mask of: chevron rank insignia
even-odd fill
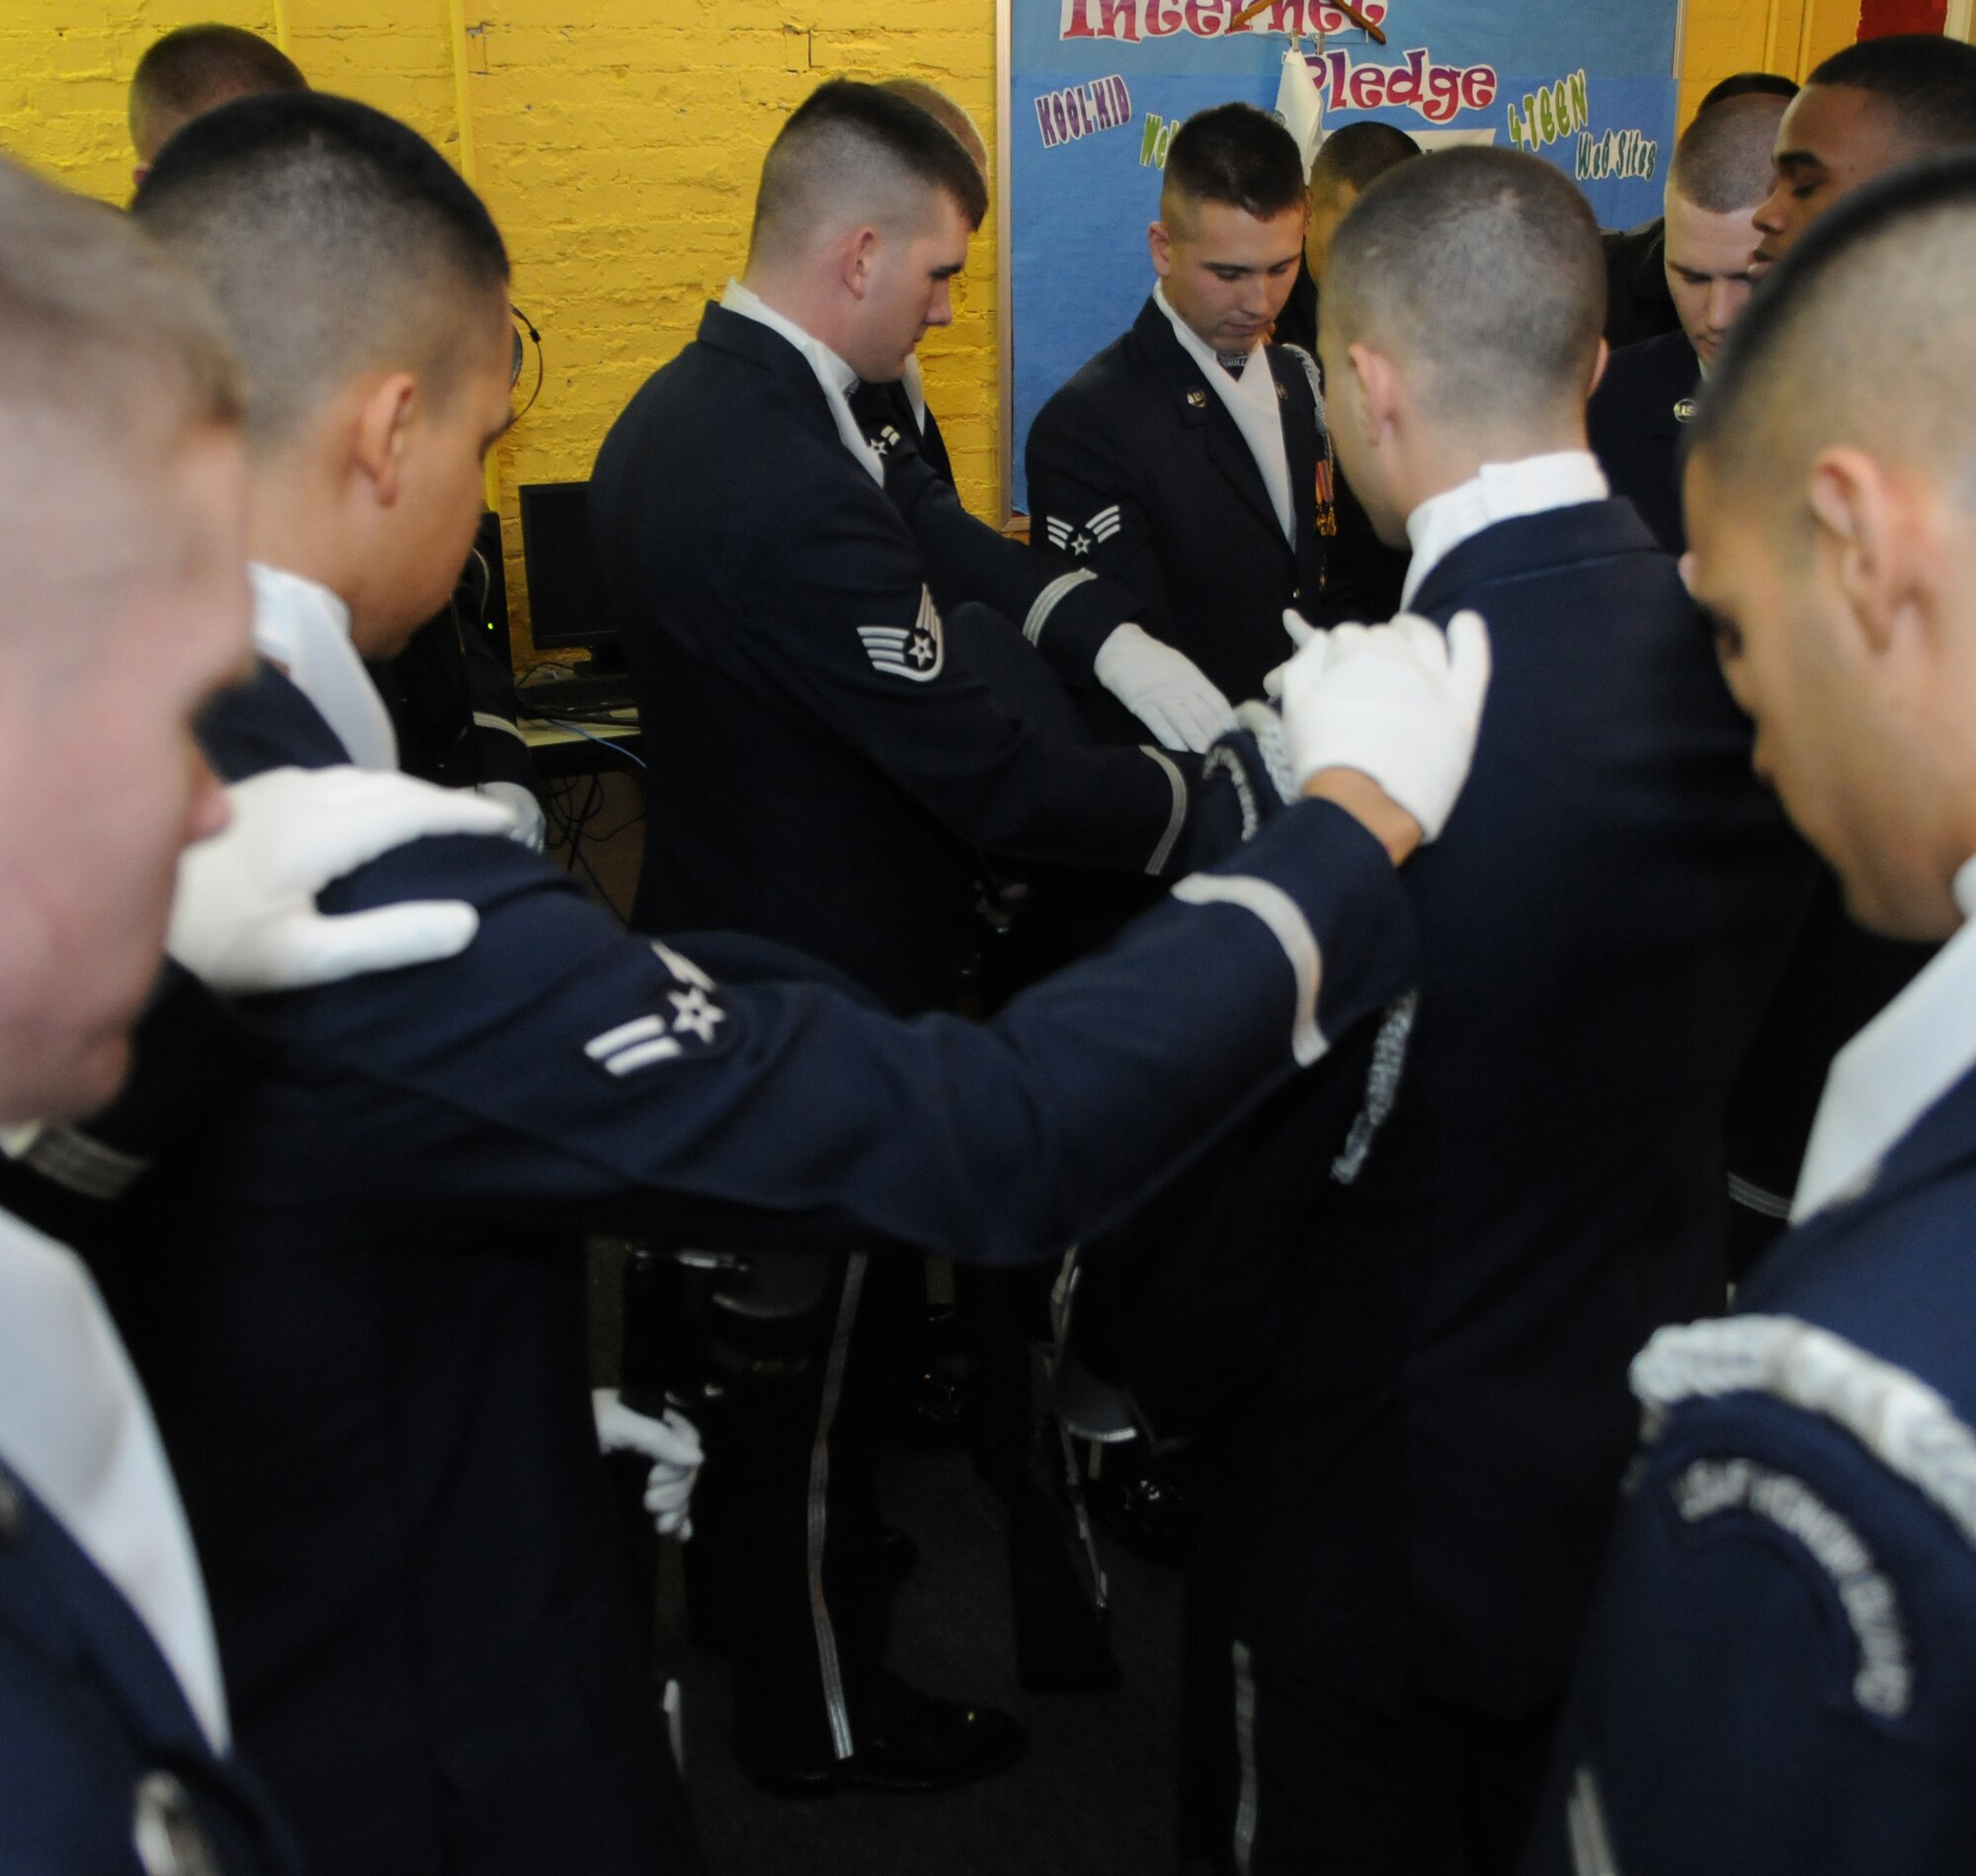
[[[942,621],[928,589],[923,586],[921,607],[914,624],[902,627],[867,625],[858,627],[859,636],[873,667],[881,673],[924,683],[936,678],[944,667],[944,639]]]
[[[1120,531],[1121,524],[1118,507],[1114,504],[1104,509],[1081,525],[1061,518],[1049,517],[1045,521],[1047,538],[1052,547],[1079,557],[1087,556],[1096,544],[1102,544]]]
[[[722,1002],[715,982],[688,958],[655,940],[651,948],[674,980],[648,1012],[594,1036],[583,1045],[584,1056],[610,1076],[618,1080],[659,1064],[721,1051],[722,1045],[732,1041],[732,1013]]]

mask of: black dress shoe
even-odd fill
[[[845,1787],[898,1793],[940,1791],[977,1782],[1008,1768],[1020,1757],[1027,1744],[1025,1731],[1013,1717],[994,1709],[936,1699],[887,1674],[873,1693],[866,1722],[854,1728],[860,1743],[852,1757],[801,1764],[767,1764],[743,1758],[742,1768],[754,1782],[775,1795],[793,1798],[820,1797]]]

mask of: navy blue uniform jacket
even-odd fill
[[[1588,407],[1588,436],[1614,493],[1631,501],[1662,547],[1677,557],[1688,548],[1682,502],[1680,459],[1681,439],[1701,384],[1698,361],[1684,332],[1678,330],[1614,351]]]
[[[991,1264],[1047,1258],[1118,1214],[1266,1092],[1405,985],[1413,966],[1408,914],[1384,852],[1342,810],[1309,802],[1280,812],[1224,869],[1188,880],[1109,954],[1022,999],[986,1026],[938,1016],[904,1023],[813,982],[763,981],[765,945],[715,938],[669,946],[624,936],[554,867],[502,839],[428,841],[383,857],[323,895],[332,912],[410,898],[463,898],[480,908],[479,938],[460,958],[237,1007],[268,1059],[208,1125],[130,1190],[112,1243],[91,1256],[153,1402],[206,1568],[242,1754],[275,1789],[313,1868],[383,1876],[579,1869],[592,1876],[694,1864],[621,1583],[589,1404],[579,1231],[608,1228],[710,1245],[898,1243]],[[267,667],[205,725],[206,749],[223,775],[343,759],[328,728],[284,676]],[[801,976],[806,961],[776,952],[774,977]]]
[[[1264,676],[1292,650],[1281,622],[1282,610],[1293,605],[1315,615],[1322,596],[1331,509],[1329,452],[1311,360],[1286,346],[1266,349],[1282,414],[1294,523],[1287,539],[1251,450],[1235,421],[1157,304],[1149,298],[1129,331],[1090,362],[1044,404],[1030,429],[1026,454],[1032,542],[1068,552],[1130,590],[1138,604],[1133,616],[1152,634],[1186,653],[1234,701],[1261,696]]]
[[[0,1872],[7,1876],[151,1876],[162,1865],[140,1858],[132,1835],[137,1820],[178,1832],[187,1847],[204,1846],[212,1868],[226,1876],[288,1876],[298,1868],[292,1847],[252,1781],[208,1745],[167,1661],[134,1609],[24,1483],[0,1467]]]
[[[1650,1442],[1630,1487],[1555,1761],[1555,1786],[1526,1866],[1532,1876],[1604,1867],[1634,1876],[1805,1876],[1827,1871],[1923,1876],[1976,1869],[1976,1273],[1969,1253],[1976,1208],[1976,1077],[1965,1077],[1892,1150],[1865,1193],[1813,1216],[1770,1253],[1727,1319],[1666,1334],[1635,1369]],[[1573,1840],[1606,1846],[1606,1863],[1573,1860]]]
[[[950,632],[935,591],[946,564],[921,544],[924,530],[960,542],[990,568],[967,598],[995,605],[1046,657],[1082,674],[1122,613],[1070,573],[1046,606],[1035,563],[963,512],[952,489],[917,455],[911,514],[845,449],[810,365],[774,330],[717,306],[707,307],[697,340],[642,387],[606,439],[592,477],[591,511],[639,703],[653,796],[633,924],[643,930],[732,928],[818,955],[904,1011],[951,1004],[956,960],[971,947],[977,853],[1159,874],[1184,870],[1200,850],[1182,838],[1198,760],[1067,739],[1011,712]]]
[[[1562,1690],[1635,1426],[1625,1364],[1655,1326],[1721,1306],[1722,1108],[1809,882],[1809,859],[1749,771],[1749,735],[1676,571],[1626,504],[1610,500],[1500,524],[1457,547],[1424,582],[1415,609],[1440,622],[1472,606],[1490,622],[1495,670],[1471,778],[1442,835],[1403,879],[1423,938],[1420,1000],[1395,1097],[1353,1183],[1323,1177],[1358,1104],[1363,1060],[1350,1051],[1279,1100],[1209,1169],[1193,1231],[1197,1245],[1279,1244],[1282,1272],[1241,1363],[1247,1386],[1225,1409],[1204,1467],[1203,1578],[1259,1652],[1355,1697],[1396,1706],[1409,1683],[1481,1712],[1523,1715]]]

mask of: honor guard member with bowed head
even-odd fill
[[[140,57],[132,77],[126,107],[128,128],[136,159],[132,181],[140,186],[164,143],[186,124],[206,112],[238,98],[271,92],[308,90],[305,75],[277,45],[242,28],[212,22],[182,27],[162,35]]]
[[[1836,1051],[1906,985],[1931,955],[1932,947],[1863,932],[1846,915],[1836,879],[1822,875],[1785,977],[1754,1046],[1730,1117],[1732,1275],[1750,1267],[1783,1228],[1816,1107]],[[1799,236],[1846,194],[1893,168],[1929,155],[1976,147],[1976,48],[1936,36],[1896,36],[1848,46],[1817,67],[1777,127],[1774,188],[1755,216],[1760,237],[1755,264],[1759,276],[1786,254]]]
[[[1142,1375],[1144,1399],[1192,1387],[1203,1436],[1189,1657],[1194,1843],[1229,1871],[1506,1871],[1522,1845],[1635,1425],[1625,1364],[1651,1330],[1721,1302],[1721,1119],[1732,1078],[1773,977],[1811,863],[1748,770],[1748,739],[1677,572],[1587,451],[1583,408],[1602,356],[1602,250],[1585,199],[1555,168],[1523,153],[1461,147],[1394,170],[1370,187],[1339,227],[1327,271],[1321,332],[1333,440],[1382,538],[1412,541],[1406,630],[1430,638],[1467,608],[1489,619],[1497,667],[1471,783],[1444,836],[1405,881],[1424,938],[1418,1005],[1270,1107],[1197,1182],[1193,1227],[1166,1264],[1167,1364]],[[1202,1349],[1236,1277],[1275,1268],[1277,1280],[1228,1350],[1220,1398],[1200,1404]],[[1244,1248],[1242,1271],[1213,1277],[1230,1245]]]
[[[1326,136],[1313,160],[1309,177],[1310,210],[1303,248],[1303,265],[1275,327],[1273,341],[1316,357],[1319,302],[1330,242],[1341,219],[1364,189],[1389,169],[1421,154],[1420,145],[1402,129],[1374,121],[1362,121],[1339,127]],[[1333,617],[1386,619],[1398,611],[1408,555],[1381,542],[1347,480],[1333,475],[1337,531],[1328,548],[1325,570],[1325,611]]]
[[[489,575],[477,552],[468,561],[455,594],[393,659],[379,663],[374,675],[391,716],[399,763],[408,773],[449,785],[469,786],[505,807],[516,820],[516,836],[540,849],[545,827],[531,755],[517,727],[512,673],[476,617],[461,622],[458,605],[465,594],[469,611],[485,603]],[[308,90],[305,76],[280,48],[240,27],[203,23],[176,29],[153,42],[139,59],[128,94],[128,124],[138,160],[133,177],[140,186],[164,141],[199,116],[236,99],[273,92]]]
[[[983,858],[1101,868],[1139,883],[1184,872],[1234,837],[1229,765],[1252,794],[1253,744],[1224,742],[1208,758],[1095,744],[1067,708],[1048,714],[1046,658],[1110,686],[1149,722],[1168,710],[1196,747],[1227,721],[1226,699],[1112,607],[1079,610],[1107,588],[1081,568],[1038,579],[1038,561],[966,517],[949,485],[913,460],[919,499],[942,504],[993,577],[960,586],[901,497],[901,460],[870,449],[847,400],[861,381],[895,382],[926,330],[949,321],[948,287],[987,201],[980,172],[955,137],[914,103],[878,87],[834,81],[817,88],[778,134],[763,166],[745,277],[705,311],[697,340],[641,389],[608,436],[593,473],[591,510],[638,698],[655,792],[671,805],[650,818],[633,924],[643,930],[729,928],[813,952],[901,1015],[952,1008],[978,945],[977,885]],[[800,1372],[773,1401],[723,1409],[721,1481],[700,1517],[701,1568],[750,1613],[736,1628],[737,1728],[743,1763],[778,1791],[818,1790],[851,1778],[896,1790],[966,1781],[1002,1768],[1021,1743],[1013,1721],[923,1696],[881,1670],[884,1621],[865,1591],[879,1577],[875,1453],[916,1270],[855,1254],[833,1272]],[[1019,620],[965,605],[944,617],[939,589],[999,600],[1013,580],[1029,612]]]
[[[1301,266],[1308,198],[1296,142],[1272,116],[1245,104],[1228,104],[1194,115],[1173,140],[1164,173],[1160,217],[1148,230],[1156,286],[1131,329],[1088,364],[1037,412],[1026,451],[1033,538],[1123,584],[1137,599],[1147,628],[1185,653],[1230,697],[1256,697],[1288,649],[1280,614],[1292,605],[1321,612],[1327,546],[1335,530],[1331,459],[1315,364],[1306,353],[1266,343]]]
[[[1706,387],[1687,465],[1690,586],[1714,617],[1724,675],[1756,722],[1755,765],[1844,883],[1847,910],[1876,933],[1945,944],[1924,971],[1838,1055],[1823,1097],[1786,1234],[1738,1296],[1736,1314],[1661,1331],[1632,1364],[1644,1428],[1528,1869],[1535,1876],[1778,1876],[1833,1871],[1921,1876],[1976,1866],[1976,1289],[1969,1253],[1976,1179],[1976,776],[1969,726],[1976,709],[1976,159],[1959,155],[1891,174],[1821,218],[1760,290]]]
[[[1665,263],[1668,286],[1680,320],[1680,329],[1615,351],[1587,410],[1590,440],[1615,494],[1631,500],[1663,548],[1678,555],[1686,549],[1678,456],[1682,437],[1694,414],[1699,387],[1753,287],[1751,266],[1758,237],[1752,216],[1771,191],[1771,146],[1787,101],[1771,95],[1752,95],[1730,101],[1698,115],[1678,143],[1665,188]]]
[[[1665,263],[1665,216],[1624,231],[1602,231],[1607,259],[1608,300],[1605,334],[1609,345],[1616,351],[1675,330],[1680,322],[1671,293]],[[1723,102],[1751,95],[1776,97],[1787,103],[1799,90],[1795,81],[1777,74],[1752,71],[1733,74],[1712,87],[1697,107],[1696,120]]]
[[[1227,722],[1226,700],[1169,647],[1147,647],[1136,625],[1104,649],[1113,625],[1129,621],[1133,596],[1065,555],[1030,552],[966,513],[958,498],[945,437],[928,403],[916,349],[897,377],[860,380],[847,398],[854,424],[883,465],[883,487],[912,533],[947,633],[1007,712],[1037,727],[1081,738],[1088,734],[1071,696],[1102,688],[1092,668],[1092,651],[1101,653],[1112,695],[1133,689],[1137,723],[1168,749],[1199,751]],[[988,158],[981,136],[968,114],[937,88],[915,79],[893,79],[877,88],[920,109],[952,136],[987,187]],[[969,600],[983,603],[966,612],[958,610]]]
[[[418,833],[506,826],[501,811],[397,778],[271,774],[237,789],[231,817],[191,737],[192,715],[244,668],[248,614],[237,373],[209,302],[126,219],[0,162],[0,309],[9,337],[0,379],[0,780],[11,810],[0,833],[0,1144],[74,1172],[111,1170],[66,1124],[111,1098],[126,1071],[131,1027],[155,986],[168,923],[173,955],[223,990],[267,990],[456,952],[474,934],[472,909],[458,904],[325,922],[311,897],[333,875]],[[235,1746],[200,1563],[146,1399],[90,1279],[70,1251],[0,1210],[0,1859],[9,1869],[154,1876],[295,1870],[293,1850]],[[174,905],[174,863],[187,840],[203,842],[181,868]]]
[[[918,353],[913,353],[898,379],[862,383],[852,397],[853,410],[872,447],[885,454],[903,439],[914,439],[930,469],[951,486],[954,480],[950,458],[940,427],[927,402]],[[987,187],[989,180],[989,161],[985,143],[970,115],[938,88],[918,79],[901,78],[882,81],[880,88],[925,111],[959,143]],[[901,419],[911,418],[910,428]]]
[[[203,1561],[239,1748],[280,1799],[311,1867],[375,1871],[692,1868],[697,1859],[622,1593],[584,1360],[582,1263],[570,1234],[605,1226],[697,1243],[886,1241],[993,1262],[1046,1256],[1098,1227],[1406,982],[1412,947],[1390,862],[1442,822],[1465,770],[1486,678],[1486,651],[1449,664],[1391,643],[1338,654],[1325,644],[1326,673],[1284,723],[1322,800],[1289,806],[1223,866],[1192,876],[1109,957],[1019,1002],[992,1026],[896,1022],[800,976],[802,960],[726,939],[681,949],[623,937],[554,869],[506,839],[424,841],[363,868],[326,899],[333,914],[446,900],[474,909],[478,940],[447,962],[240,1005],[233,1018],[262,1054],[257,1075],[99,1220],[97,1269],[155,1407]],[[347,761],[370,718],[345,654],[416,623],[453,576],[479,510],[479,457],[507,413],[506,260],[497,232],[457,175],[411,131],[360,104],[314,96],[242,100],[187,127],[147,179],[136,219],[206,280],[259,399],[249,422],[249,549],[283,568],[284,657],[208,715],[203,737],[225,775]],[[1385,699],[1377,747],[1332,701],[1339,686]],[[697,960],[733,960],[739,981],[722,986]]]

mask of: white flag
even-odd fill
[[[1323,101],[1312,73],[1297,41],[1293,41],[1284,52],[1275,114],[1297,141],[1306,175],[1323,138]]]

